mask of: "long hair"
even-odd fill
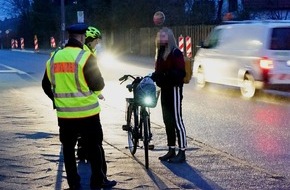
[[[166,60],[169,54],[172,50],[173,48],[177,48],[176,40],[172,30],[166,27],[164,27],[159,30],[155,39],[156,51],[155,59],[156,61],[158,57],[158,53],[160,57],[161,55],[163,59]],[[160,44],[164,43],[166,41],[167,46],[166,44],[165,49],[163,52],[160,52]]]

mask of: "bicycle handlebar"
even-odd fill
[[[125,75],[123,76],[120,78],[119,77],[119,81],[125,82],[124,81],[128,80],[129,77],[133,79],[137,78],[131,75]]]
[[[127,75],[122,76],[120,79],[119,77],[119,81],[127,80]]]
[[[121,84],[126,81],[129,79],[127,78],[132,78],[133,80],[133,82],[132,83],[127,85],[126,87],[131,93],[134,87],[135,82],[140,80],[137,80],[141,78],[139,77],[135,77],[132,75],[128,74],[126,75],[125,75],[120,78],[119,77],[119,81],[121,81],[121,83],[119,84]]]
[[[149,77],[149,78],[152,77],[148,75],[144,77],[140,76],[134,77],[133,75],[127,74],[129,75],[125,75],[120,78],[119,77],[119,81],[121,81],[121,84],[127,80],[129,79],[127,78],[132,78],[133,80],[130,84],[126,85],[126,89],[127,88],[129,92],[134,92],[134,97],[135,95],[135,91],[138,85],[144,78]],[[143,107],[148,107],[152,106],[155,107],[160,93],[160,89],[158,90],[156,90],[156,96],[157,97],[153,98],[153,104],[149,103],[147,103],[147,105],[143,103],[142,102]],[[152,97],[148,98],[151,100]],[[151,93],[149,96],[150,96],[153,94]]]

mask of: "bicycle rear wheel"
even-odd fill
[[[138,126],[138,111],[136,107],[131,104],[129,104],[127,112],[128,115],[127,116],[128,136],[128,147],[131,154],[134,155],[136,152],[138,144],[139,138],[138,139],[138,134],[136,130],[136,126]]]
[[[146,110],[143,114],[143,135],[144,133],[143,138],[144,149],[145,157],[145,168],[148,169],[149,167],[149,151],[148,153],[149,147],[149,143],[150,139],[149,132],[149,118],[147,113]]]

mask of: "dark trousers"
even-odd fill
[[[182,117],[182,107],[183,91],[183,87],[177,86],[175,86],[171,88],[161,88],[161,103],[163,116],[163,120],[165,125],[167,138],[167,145],[170,146],[175,146],[176,144],[176,138],[177,136],[178,144],[179,148],[187,148],[186,132]]]
[[[91,169],[92,173],[91,178],[91,184],[102,184],[106,179],[107,167],[105,159],[104,150],[102,146],[103,136],[102,126],[101,125],[99,115],[96,115],[91,117],[79,119],[59,119],[59,127],[60,140],[62,144],[64,160],[67,177],[68,184],[71,186],[80,181],[80,177],[77,172],[77,169],[75,153],[75,146],[78,138],[80,135],[86,148],[87,146],[88,160],[91,165]]]
[[[87,160],[88,156],[87,152],[88,152],[86,145],[85,147],[85,142],[83,142],[83,140],[80,136],[77,141],[77,156],[79,160]]]

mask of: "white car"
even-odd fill
[[[252,98],[259,89],[271,89],[282,90],[286,88],[290,89],[290,21],[232,21],[218,26],[214,28],[197,52],[194,58],[193,75],[198,87],[204,87],[207,82],[239,87],[243,96],[247,98]]]

